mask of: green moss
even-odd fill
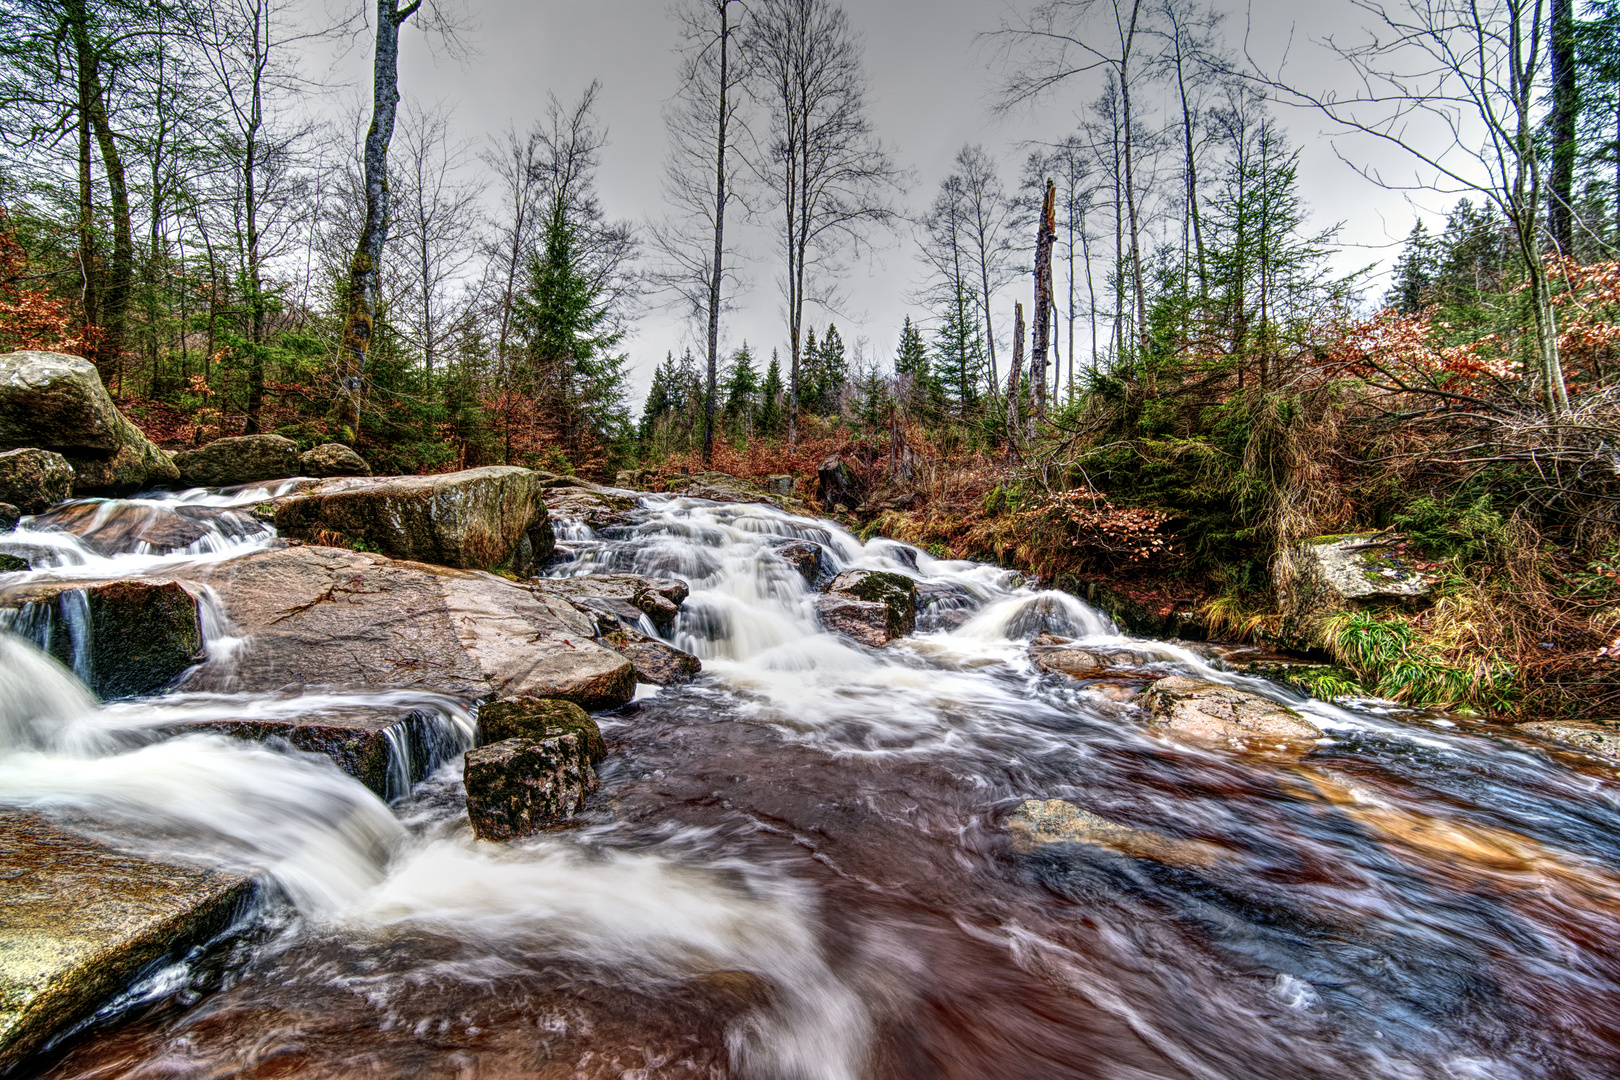
[[[27,571],[31,568],[28,562],[18,557],[6,554],[0,554],[0,573],[5,573]]]
[[[606,746],[597,723],[578,705],[565,700],[526,697],[486,703],[478,709],[478,745],[488,745],[512,738],[543,739],[565,734],[574,734],[579,737],[591,762],[598,763],[606,756]]]

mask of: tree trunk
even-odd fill
[[[719,0],[719,109],[717,122],[715,234],[708,303],[707,350],[707,393],[705,407],[702,460],[706,466],[711,462],[713,450],[718,370],[719,324],[723,276],[724,236],[724,220],[727,196],[726,152],[727,148],[729,56],[730,33],[729,16],[730,0]]]
[[[345,321],[336,364],[338,382],[332,417],[340,426],[340,435],[351,443],[358,441],[365,372],[373,338],[380,291],[380,265],[389,222],[389,191],[386,170],[386,156],[393,132],[400,97],[398,87],[399,27],[419,8],[420,0],[399,8],[397,0],[378,0],[373,89],[373,116],[365,141],[364,160],[366,215],[350,268]]]
[[[1129,27],[1124,39],[1120,67],[1120,78],[1124,155],[1124,183],[1130,233],[1130,254],[1138,338],[1140,343],[1142,366],[1150,391],[1154,380],[1148,364],[1149,329],[1146,314],[1145,285],[1142,268],[1140,225],[1134,182],[1134,141],[1130,98],[1129,65],[1142,0],[1134,0]]]
[[[1547,121],[1552,143],[1550,166],[1548,220],[1552,238],[1559,252],[1567,256],[1574,254],[1574,176],[1577,153],[1577,127],[1580,107],[1577,56],[1577,32],[1573,12],[1573,0],[1551,0],[1549,12],[1549,52],[1552,107]]]
[[[1046,187],[1035,249],[1033,335],[1031,354],[1030,386],[1033,396],[1032,411],[1035,422],[1046,418],[1046,375],[1049,332],[1053,319],[1052,249],[1056,238],[1055,215],[1055,184],[1049,180]]]
[[[1019,380],[1023,365],[1025,328],[1023,306],[1021,302],[1016,302],[1015,310],[1013,351],[1006,388],[1006,456],[1009,461],[1017,456],[1019,437]]]

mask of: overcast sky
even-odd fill
[[[406,97],[453,108],[457,131],[478,142],[513,123],[523,130],[542,113],[549,92],[570,103],[595,78],[602,82],[599,114],[611,137],[598,180],[608,215],[644,221],[661,213],[660,179],[665,140],[660,109],[676,88],[675,32],[662,0],[461,0],[471,26],[463,39],[470,56],[462,62],[434,52],[419,31],[404,36],[400,83]],[[850,20],[863,39],[875,128],[913,178],[904,209],[915,214],[927,206],[963,144],[981,142],[1002,164],[1004,182],[1016,185],[1031,139],[1062,138],[1101,84],[1081,81],[1010,119],[990,115],[998,78],[995,47],[979,36],[995,29],[1027,0],[864,0],[846,5]],[[1329,139],[1314,113],[1279,107],[1278,114],[1303,152],[1299,177],[1317,227],[1344,221],[1342,267],[1387,264],[1412,225],[1415,210],[1404,196],[1370,185],[1337,155],[1402,168],[1400,160],[1363,142]],[[1230,44],[1272,67],[1288,52],[1288,72],[1302,84],[1343,82],[1345,74],[1317,42],[1327,34],[1354,34],[1363,14],[1342,0],[1216,0],[1230,12],[1224,30]],[[878,357],[891,358],[902,320],[927,314],[907,297],[915,294],[921,272],[909,232],[903,228],[845,277],[845,310],[808,313],[815,327],[835,319],[847,344],[866,337]],[[759,234],[756,260],[745,269],[751,285],[723,330],[728,349],[746,339],[758,353],[785,346],[777,261],[766,234]],[[655,363],[694,340],[680,313],[651,307],[637,320],[627,345],[634,370],[632,398],[638,409]],[[369,83],[369,55],[355,47],[334,67],[334,81],[351,85],[350,99]],[[1432,215],[1449,200],[1431,198],[1425,210]],[[1002,306],[1029,290],[1021,281]]]

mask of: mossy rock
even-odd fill
[[[598,764],[606,755],[606,745],[597,723],[579,705],[564,700],[526,697],[485,703],[478,710],[478,745],[483,746],[514,738],[541,740],[567,734],[577,735],[591,764]]]
[[[12,555],[0,553],[0,573],[22,572],[30,570],[31,566],[26,560]]]
[[[889,612],[889,638],[899,638],[911,633],[916,623],[916,584],[911,578],[895,573],[862,569],[841,572],[829,585],[828,592],[833,596],[885,605]]]

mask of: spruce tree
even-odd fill
[[[908,316],[904,319],[895,359],[895,369],[898,380],[897,392],[903,395],[902,402],[908,411],[923,419],[935,419],[940,413],[941,396],[939,383],[930,364],[926,346],[921,332]]]
[[[773,349],[760,392],[760,401],[755,419],[757,432],[763,437],[779,437],[785,420],[783,405],[784,385],[778,351]]]
[[[724,383],[724,424],[728,434],[745,437],[751,434],[755,409],[755,399],[759,389],[759,379],[748,344],[744,342],[740,349],[735,353]]]
[[[829,324],[815,361],[813,370],[814,394],[820,406],[815,410],[822,415],[830,416],[838,414],[843,389],[847,379],[847,363],[846,350],[835,324]]]
[[[1395,263],[1391,288],[1385,297],[1385,304],[1404,315],[1416,314],[1432,300],[1437,264],[1434,240],[1421,220],[1415,224],[1401,255]]]
[[[977,413],[980,401],[980,386],[986,370],[986,359],[981,327],[973,297],[964,285],[957,289],[954,301],[946,306],[943,319],[935,335],[935,361],[944,396],[959,417],[965,420]]]

